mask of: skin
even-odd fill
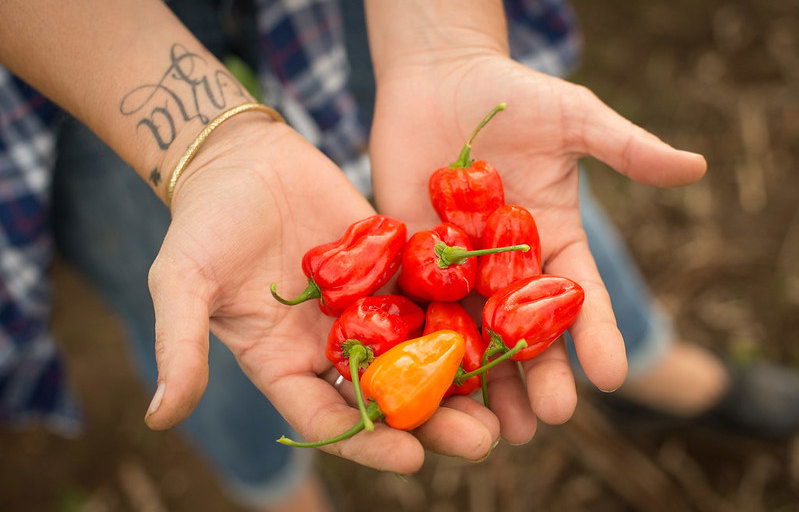
[[[536,218],[541,239],[544,272],[568,277],[584,287],[587,296],[581,313],[571,330],[580,361],[589,379],[601,390],[613,391],[623,383],[627,367],[623,341],[617,329],[609,298],[593,261],[579,215],[577,161],[584,156],[594,156],[635,181],[653,186],[680,186],[702,177],[707,167],[702,155],[677,150],[616,114],[586,88],[533,71],[509,59],[503,11],[499,1],[442,2],[421,0],[413,5],[367,1],[371,52],[374,60],[378,90],[371,144],[376,199],[381,212],[407,220],[411,233],[439,222],[430,204],[417,199],[425,196],[430,172],[454,159],[473,127],[497,103],[509,104],[478,136],[471,155],[492,163],[502,175],[507,203],[526,206]],[[562,343],[557,343],[540,356],[521,365],[523,379],[509,363],[490,373],[490,397],[505,440],[516,445],[533,437],[537,418],[547,423],[562,423],[570,417],[577,402],[574,380]]]

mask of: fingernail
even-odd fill
[[[500,440],[498,437],[492,444],[490,448],[486,454],[482,457],[478,459],[469,461],[475,463],[479,463],[484,461],[490,456],[494,449],[498,446]]]
[[[165,389],[165,384],[162,380],[161,382],[159,382],[155,393],[150,404],[146,413],[145,417],[148,417],[153,414],[157,411],[161,404]]]

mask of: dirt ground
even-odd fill
[[[700,183],[680,190],[654,190],[628,182],[594,161],[587,162],[594,189],[622,231],[657,297],[676,320],[679,334],[743,362],[768,358],[799,367],[799,173],[799,0],[685,1],[574,0],[586,35],[585,60],[573,80],[587,85],[616,110],[671,143],[707,155],[711,172]],[[478,465],[432,455],[420,473],[405,480],[322,455],[317,463],[341,511],[583,511],[799,511],[799,438],[782,443],[757,441],[700,428],[643,429],[612,421],[593,392],[583,389],[576,416],[563,427],[542,427],[533,442],[520,448],[500,445],[488,459]],[[85,436],[66,440],[40,431],[0,432],[0,509],[7,511],[237,511],[225,498],[209,469],[176,433],[150,433],[140,420],[149,400],[127,359],[117,321],[69,267],[60,262],[54,269],[57,299],[53,324],[67,352],[72,380],[82,399],[87,419]]]

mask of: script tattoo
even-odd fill
[[[170,50],[170,64],[157,83],[150,83],[139,86],[127,93],[120,102],[119,110],[123,116],[137,116],[137,130],[145,128],[161,151],[168,149],[176,137],[181,124],[197,119],[207,125],[216,113],[230,105],[230,98],[247,98],[245,91],[226,71],[210,66],[204,58],[179,44],[173,44]],[[161,179],[160,173],[152,172],[149,179],[157,186]]]

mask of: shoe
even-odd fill
[[[614,395],[604,395],[601,405],[622,429],[626,428],[639,431],[662,431],[704,426],[754,438],[773,440],[784,440],[799,432],[799,372],[787,367],[767,362],[758,362],[747,366],[739,367],[727,365],[731,379],[729,388],[716,404],[705,412],[693,417],[681,417]]]

